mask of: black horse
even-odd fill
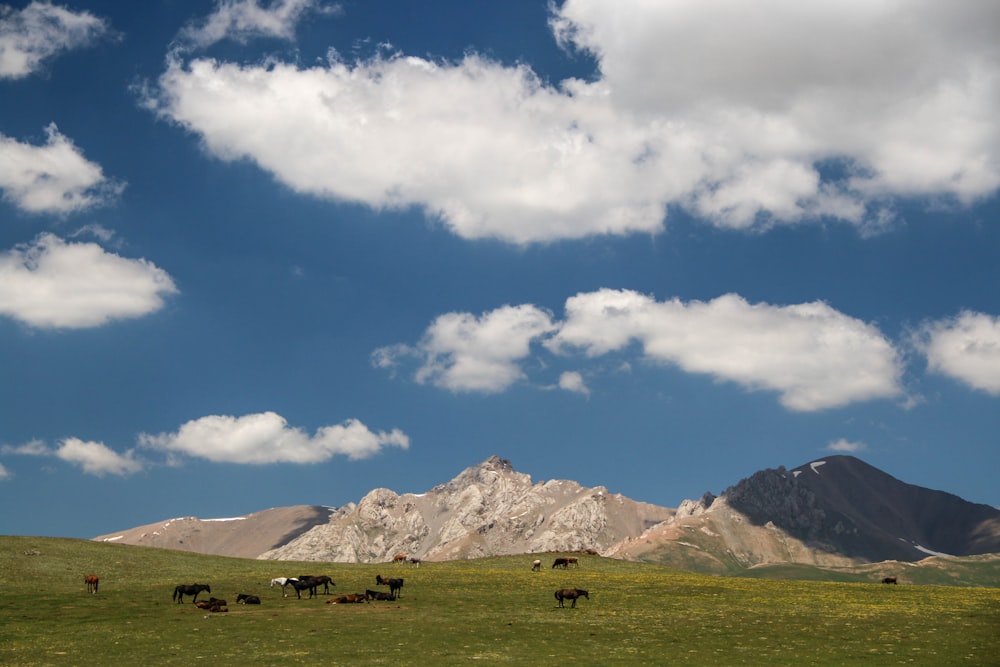
[[[309,599],[318,595],[317,590],[319,584],[313,580],[309,579],[302,580],[290,579],[286,583],[295,589],[297,598],[301,600],[301,590],[309,590]]]
[[[380,575],[376,575],[376,583],[379,585],[388,585],[390,588],[390,595],[395,598],[401,597],[401,589],[404,584],[404,579],[400,578],[391,578],[385,579]]]
[[[324,587],[324,594],[330,594],[329,587],[331,586],[335,586],[335,584],[329,576],[325,575],[311,576],[313,575],[300,575],[298,580],[312,582],[314,586],[323,585]]]
[[[173,599],[178,603],[182,603],[184,595],[194,596],[192,602],[196,602],[198,594],[203,591],[211,593],[211,589],[209,585],[205,584],[196,584],[186,585],[183,584],[176,586],[173,595]]]
[[[564,607],[564,600],[568,599],[572,601],[571,608],[575,608],[576,602],[579,597],[586,597],[589,601],[589,595],[588,591],[580,589],[563,589],[555,591],[555,597],[558,602],[558,607]]]

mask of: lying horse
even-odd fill
[[[96,575],[90,574],[92,575],[86,575],[84,579],[88,592],[94,594],[98,593],[99,581],[99,577]]]
[[[314,586],[323,585],[324,587],[324,594],[329,594],[329,586],[335,586],[335,584],[329,576],[325,575],[311,576],[313,575],[300,575],[298,580],[312,582]]]
[[[219,613],[228,612],[228,604],[226,600],[212,597],[207,601],[194,602],[196,607],[215,613]]]
[[[376,583],[379,585],[388,585],[390,588],[390,594],[395,598],[401,597],[401,589],[405,581],[401,578],[393,578],[385,579],[380,575],[376,575]]]
[[[365,593],[370,600],[383,601],[392,601],[396,598],[392,594],[382,591],[378,591],[367,589]]]
[[[555,591],[555,597],[558,602],[558,607],[564,607],[564,600],[568,599],[572,601],[571,608],[575,608],[576,602],[579,597],[586,597],[589,601],[589,595],[588,591],[580,589],[563,589]]]
[[[885,584],[897,584],[897,577],[893,576],[894,577],[886,577],[882,579],[882,583]]]
[[[363,603],[367,603],[369,599],[367,594],[348,594],[334,599],[327,600],[327,604]]]
[[[254,604],[258,605],[262,603],[258,596],[245,594],[238,594],[236,599],[238,604]]]
[[[283,597],[287,597],[287,592],[286,587],[293,581],[298,581],[294,578],[282,577],[271,579],[270,586],[272,588],[276,586],[276,585],[282,588]]]
[[[203,591],[211,593],[211,589],[209,585],[205,584],[199,584],[195,583],[190,585],[177,585],[173,594],[173,599],[178,603],[183,603],[183,595],[188,595],[193,596],[193,602],[196,602],[198,594]]]

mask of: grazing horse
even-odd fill
[[[324,594],[329,594],[329,586],[335,586],[335,584],[329,576],[325,575],[311,576],[313,575],[299,575],[299,581],[308,581],[313,584],[314,588],[320,585],[324,585]]]
[[[564,607],[564,600],[568,599],[572,601],[571,608],[575,608],[576,602],[579,597],[586,597],[589,601],[589,595],[588,591],[580,589],[563,589],[555,591],[555,597],[558,602],[558,607]]]
[[[393,562],[396,563],[401,563],[407,561],[408,557],[406,554],[400,553],[401,554],[396,554],[393,558]]]
[[[564,557],[560,557],[555,559],[553,563],[552,568],[561,567],[564,569],[568,568],[569,559]]]
[[[282,577],[271,579],[270,586],[272,588],[276,586],[276,585],[282,588],[283,597],[287,597],[287,592],[286,587],[291,584],[292,581],[298,581],[294,578]]]
[[[262,603],[259,597],[255,595],[243,594],[238,594],[236,599],[238,604],[254,604],[258,605]]]
[[[894,577],[886,577],[882,579],[882,583],[885,584],[897,584],[897,577],[893,576]]]
[[[395,598],[401,597],[401,589],[404,584],[404,579],[400,578],[391,578],[385,579],[380,575],[376,575],[376,583],[379,585],[388,585],[390,588],[390,594]]]
[[[183,603],[183,595],[188,595],[193,596],[193,602],[197,602],[197,595],[203,591],[211,593],[211,589],[209,585],[205,584],[199,584],[195,583],[190,585],[177,585],[173,594],[173,599],[178,603]]]
[[[415,566],[419,567],[421,563],[421,559],[413,557],[409,558],[409,563]]]
[[[309,590],[309,598],[317,596],[317,588],[319,584],[312,580],[311,579],[299,579],[289,579],[287,583],[295,589],[297,598],[301,600],[301,590]]]
[[[99,581],[99,576],[92,574],[85,576],[84,580],[87,587],[88,592],[94,594],[98,593]]]
[[[532,566],[532,571],[540,571],[541,564],[541,560],[537,559],[533,561]]]

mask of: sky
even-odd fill
[[[665,507],[723,490],[757,471],[848,453],[910,483],[1000,507],[1000,41],[1000,4],[984,1],[618,0],[438,0],[194,0],[5,2],[0,14],[0,533],[88,538],[174,517],[223,518],[294,504],[342,506],[379,487],[420,494],[496,454],[536,481],[564,478]]]

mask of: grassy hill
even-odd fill
[[[0,536],[0,665],[177,664],[237,664],[465,665],[470,661],[523,665],[823,665],[908,663],[990,665],[1000,653],[1000,588],[751,579],[702,575],[650,565],[583,556],[579,569],[552,570],[550,556],[544,556],[542,572],[530,572],[530,556],[409,565],[325,564],[246,560],[80,540]],[[329,596],[298,600],[268,588],[270,578],[304,573],[331,575],[340,594],[374,588],[375,574],[405,577],[403,595],[398,601],[347,605],[325,604]],[[211,583],[213,595],[234,602],[237,592],[261,595],[263,605],[247,607],[230,604],[230,612],[214,614],[170,600],[175,584]],[[552,592],[565,586],[588,589],[591,596],[572,608],[558,609]],[[87,594],[82,576],[99,573],[102,587],[98,595]]]

